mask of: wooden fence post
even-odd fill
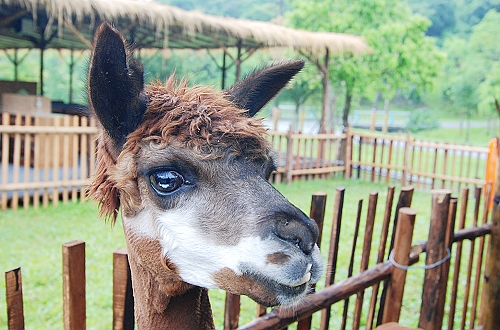
[[[416,211],[408,207],[404,207],[399,210],[399,214],[392,260],[399,265],[405,266],[409,266],[409,259],[414,228],[415,223]],[[391,279],[388,285],[387,295],[384,304],[382,323],[394,322],[398,322],[401,310],[406,276],[406,270],[401,267],[393,266]]]
[[[113,255],[113,330],[133,330],[135,321],[134,316],[134,302],[132,286],[130,266],[129,267],[127,251],[124,247],[115,251]]]
[[[344,202],[345,188],[341,187],[336,189],[334,209],[331,232],[326,275],[325,286],[329,286],[333,284],[335,279],[339,244],[343,207]],[[329,325],[331,306],[329,306],[323,310],[321,314],[321,319],[320,330],[328,329]]]
[[[344,175],[346,179],[347,179],[351,178],[352,174],[352,154],[353,156],[352,147],[352,134],[351,129],[348,125],[346,132],[345,131],[346,138],[345,136],[346,142],[346,148],[345,165],[344,163],[345,169]]]
[[[317,244],[319,248],[321,246],[322,234],[326,204],[326,200],[327,196],[326,193],[319,192],[314,194],[313,194],[311,202],[310,217],[315,221],[318,226],[319,232]],[[312,315],[299,321],[297,325],[297,330],[307,330],[311,329],[312,323]]]
[[[411,170],[410,170],[408,165],[409,161],[409,155],[411,140],[411,133],[409,132],[408,131],[407,136],[405,143],[404,154],[404,162],[403,166],[404,166],[402,174],[402,185],[404,186],[408,184],[408,175],[411,175]]]
[[[5,274],[6,292],[7,312],[8,322],[8,330],[24,330],[25,326],[24,321],[23,300],[22,287],[22,283],[21,268],[17,268],[6,272]]]
[[[238,327],[240,311],[240,297],[239,295],[226,292],[225,306],[224,319],[224,330],[232,330]]]
[[[391,235],[391,239],[389,244],[389,248],[388,255],[393,248],[396,235],[396,232],[399,215],[399,210],[404,207],[411,207],[413,192],[414,190],[412,186],[406,186],[401,189],[400,193],[396,207],[394,216],[393,221],[393,227]],[[388,285],[388,281],[384,279],[383,286],[380,301],[385,301],[387,292]],[[377,320],[377,325],[381,325],[383,313],[385,307],[382,305],[378,311]]]
[[[64,330],[77,330],[86,329],[86,293],[85,282],[86,278],[85,273],[85,244],[81,239],[63,244],[62,248],[63,252],[63,308]]]
[[[491,219],[492,224],[486,263],[485,267],[484,278],[483,294],[482,296],[483,300],[481,304],[482,308],[482,324],[484,330],[490,330],[497,329],[500,322],[500,265],[498,261],[500,258],[500,161],[497,161],[497,168],[495,188],[495,193],[493,203],[493,207]],[[494,157],[499,157],[499,155],[494,155]],[[487,200],[486,203],[491,202]]]
[[[447,278],[447,267],[441,263],[435,267],[426,269],[422,294],[422,302],[419,323],[419,327],[423,329],[441,329],[443,320],[444,300],[446,290]],[[450,241],[446,239],[448,231],[451,193],[449,190],[432,190],[432,206],[428,241],[426,247],[426,265],[430,265],[441,262],[449,250],[446,244]]]
[[[292,182],[293,159],[293,146],[292,133],[292,129],[291,126],[289,130],[287,133],[287,141],[286,160],[285,165],[286,183],[289,184]]]

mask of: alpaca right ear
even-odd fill
[[[254,72],[244,79],[226,90],[227,98],[240,108],[246,110],[249,117],[253,116],[267,104],[281,89],[285,87],[292,77],[300,71],[305,64],[303,60],[293,60],[275,64]]]
[[[90,104],[106,132],[111,137],[117,148],[121,148],[125,142],[126,136],[135,130],[141,122],[146,108],[146,102],[143,93],[144,84],[143,75],[143,68],[141,63],[128,58],[125,39],[117,30],[107,23],[103,23],[96,32],[89,69],[88,80],[88,94]]]

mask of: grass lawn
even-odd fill
[[[56,208],[19,210],[2,212],[0,218],[0,270],[5,271],[21,266],[23,275],[24,309],[27,329],[62,329],[61,244],[72,240],[79,239],[86,241],[87,311],[87,329],[110,329],[112,325],[112,252],[125,245],[120,221],[114,228],[97,218],[97,206],[92,202],[62,204]],[[375,233],[380,231],[387,188],[385,184],[368,183],[355,180],[333,179],[329,180],[296,182],[290,185],[281,184],[276,186],[289,200],[308,214],[310,205],[310,196],[319,190],[328,193],[326,219],[322,252],[326,261],[329,234],[331,229],[331,222],[335,189],[342,186],[347,186],[342,227],[342,238],[337,275],[337,280],[346,279],[356,209],[359,198],[364,198],[361,232],[358,241],[358,252],[361,247],[369,193],[373,191],[379,191],[379,197]],[[415,325],[420,304],[422,270],[416,270],[408,273],[407,285],[408,290],[403,311],[405,325]],[[418,211],[414,242],[425,240],[427,236],[431,200],[430,193],[415,192],[412,206]],[[214,313],[218,328],[222,328],[224,294],[217,290],[211,290],[211,296]],[[244,296],[240,325],[254,318],[256,305]],[[5,284],[3,275],[0,281],[0,328],[6,328]],[[374,264],[379,238],[374,238],[370,265]],[[341,314],[341,304],[333,309],[334,314]],[[360,255],[354,268],[356,273],[359,268]],[[334,329],[337,321],[332,320]],[[319,289],[324,285],[321,279]],[[396,189],[396,199],[400,190]]]

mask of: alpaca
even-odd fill
[[[142,63],[132,59],[124,37],[108,23],[103,23],[96,32],[88,73],[89,102],[101,126],[98,143],[96,176],[89,188],[90,195],[100,203],[100,214],[115,222],[120,208],[132,275],[136,320],[139,329],[214,329],[207,288],[219,288],[237,294],[243,294],[266,306],[288,305],[303,297],[320,278],[322,271],[322,259],[317,245],[318,229],[315,223],[271,186],[267,180],[274,169],[271,146],[264,137],[266,131],[261,120],[252,117],[305,65],[298,60],[276,64],[255,72],[224,92],[205,87],[187,87],[187,82],[171,77],[164,83],[157,82],[144,86]]]

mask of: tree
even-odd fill
[[[496,113],[494,102],[495,98],[500,99],[500,34],[500,13],[492,9],[482,17],[481,22],[471,28],[472,32],[468,38],[452,37],[445,40],[442,47],[447,53],[447,60],[444,67],[442,80],[440,84],[443,97],[469,122],[471,118],[478,110],[488,113]]]
[[[392,98],[398,89],[413,88],[423,90],[430,87],[432,81],[437,75],[444,57],[434,45],[434,40],[425,36],[425,32],[430,24],[429,20],[419,15],[412,14],[405,2],[394,0],[362,0],[354,2],[347,0],[339,0],[335,1],[321,0],[312,3],[306,0],[292,0],[292,12],[286,14],[288,22],[292,27],[317,31],[348,33],[363,36],[373,51],[365,56],[354,56],[348,53],[332,56],[329,68],[329,75],[333,86],[342,86],[344,93],[343,125],[347,127],[351,104],[354,97],[364,97],[373,100],[379,91],[386,100]]]

